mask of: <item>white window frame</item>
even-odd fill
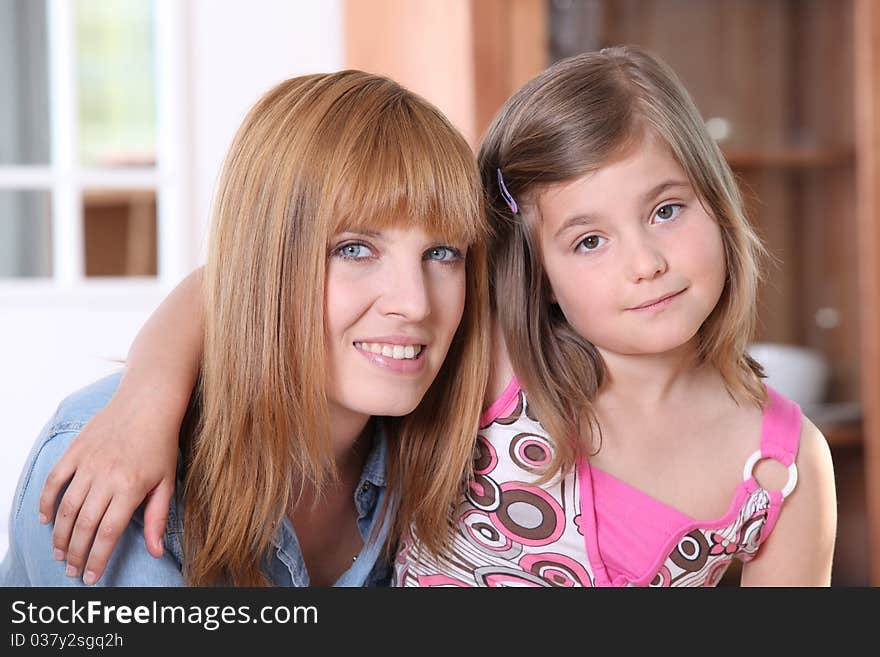
[[[186,76],[188,67],[185,37],[188,24],[188,3],[177,0],[154,0],[156,42],[155,57],[157,112],[156,167],[100,168],[82,166],[79,161],[78,108],[74,9],[72,0],[46,0],[50,112],[50,162],[48,166],[0,166],[0,190],[34,190],[49,191],[52,202],[52,275],[44,278],[0,278],[0,302],[22,300],[25,295],[56,299],[60,294],[69,299],[80,297],[112,300],[135,291],[168,290],[191,270],[194,260],[190,214],[190,169],[185,159],[186,111],[189,97]],[[85,277],[82,198],[85,189],[146,189],[155,191],[157,202],[157,275],[149,277]]]

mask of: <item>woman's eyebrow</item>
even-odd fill
[[[336,236],[346,235],[367,236],[365,237],[382,238],[382,231],[364,230],[348,229],[344,229],[335,233]]]

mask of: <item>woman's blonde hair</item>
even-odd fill
[[[488,368],[488,278],[485,246],[486,223],[475,160],[467,143],[435,107],[387,78],[352,70],[293,78],[274,87],[257,102],[237,132],[225,161],[216,199],[209,257],[206,272],[206,344],[197,392],[198,422],[187,450],[184,499],[185,515],[184,574],[190,584],[266,585],[261,566],[281,521],[304,488],[319,493],[337,477],[328,426],[324,323],[324,292],[329,240],[340,230],[377,229],[390,225],[419,226],[432,235],[467,241],[465,310],[442,369],[417,408],[405,418],[390,418],[387,481],[393,516],[392,540],[412,522],[422,540],[439,550],[450,537],[449,515],[469,468]]]
[[[493,306],[501,324],[512,363],[533,409],[556,444],[556,454],[547,472],[564,472],[588,452],[596,422],[592,402],[605,377],[605,365],[597,349],[570,326],[557,306],[553,305],[536,235],[536,197],[549,185],[573,180],[592,172],[637,146],[650,134],[665,142],[685,172],[704,206],[720,226],[726,261],[726,280],[720,300],[698,333],[700,358],[717,367],[731,395],[763,406],[766,400],[761,367],[745,353],[756,324],[755,306],[764,248],[745,217],[742,199],[732,173],[716,143],[707,132],[695,104],[673,71],[655,56],[639,47],[615,47],[571,57],[551,66],[515,93],[496,115],[481,146],[478,161],[495,239],[490,247],[490,286]],[[521,207],[514,216],[497,182],[500,169],[506,188]]]

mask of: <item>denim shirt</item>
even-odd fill
[[[66,398],[39,436],[20,475],[9,520],[9,549],[0,566],[0,586],[85,586],[81,578],[68,578],[65,574],[66,562],[53,560],[52,525],[39,524],[39,497],[48,474],[87,421],[110,400],[121,378],[120,372],[101,379]],[[185,586],[182,570],[183,506],[176,493],[170,507],[162,557],[157,559],[146,550],[143,537],[143,508],[139,508],[124,531],[97,586]],[[386,468],[387,438],[378,421],[377,430],[354,496],[360,533],[364,540],[363,548],[348,570],[341,575],[333,586],[384,586],[390,582],[390,566],[381,555],[389,524],[387,516],[375,541],[369,540],[386,494]],[[263,570],[270,582],[277,586],[309,586],[309,578],[295,531],[286,515],[274,539],[274,548],[264,561]]]

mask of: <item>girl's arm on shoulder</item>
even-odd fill
[[[82,587],[85,583],[81,578],[67,575],[66,564],[53,559],[49,546],[52,528],[37,522],[37,508],[40,491],[47,475],[75,436],[82,425],[79,415],[97,401],[110,398],[105,379],[75,393],[64,400],[53,418],[40,435],[27,460],[20,476],[9,519],[9,540],[7,553],[0,565],[0,586]],[[136,517],[121,527],[118,545],[101,581],[101,586],[181,586],[185,584],[181,573],[180,548],[178,542],[159,559],[152,557],[141,540],[142,518]]]
[[[72,577],[85,574],[86,583],[100,578],[120,537],[138,506],[146,499],[144,511],[144,533],[147,549],[155,558],[163,555],[162,541],[176,478],[179,432],[198,373],[203,347],[203,302],[201,270],[196,270],[175,288],[142,327],[130,349],[125,372],[118,389],[108,404],[93,417],[73,441],[49,474],[39,500],[40,522],[47,523],[54,517],[55,523],[52,540],[57,560],[66,560]],[[55,514],[55,503],[66,484],[66,489]]]
[[[742,586],[829,586],[837,523],[837,510],[836,491],[831,454],[825,437],[811,421],[804,416],[797,459],[798,481],[794,490],[784,502],[776,524],[766,542],[761,546],[757,557],[743,567]]]

